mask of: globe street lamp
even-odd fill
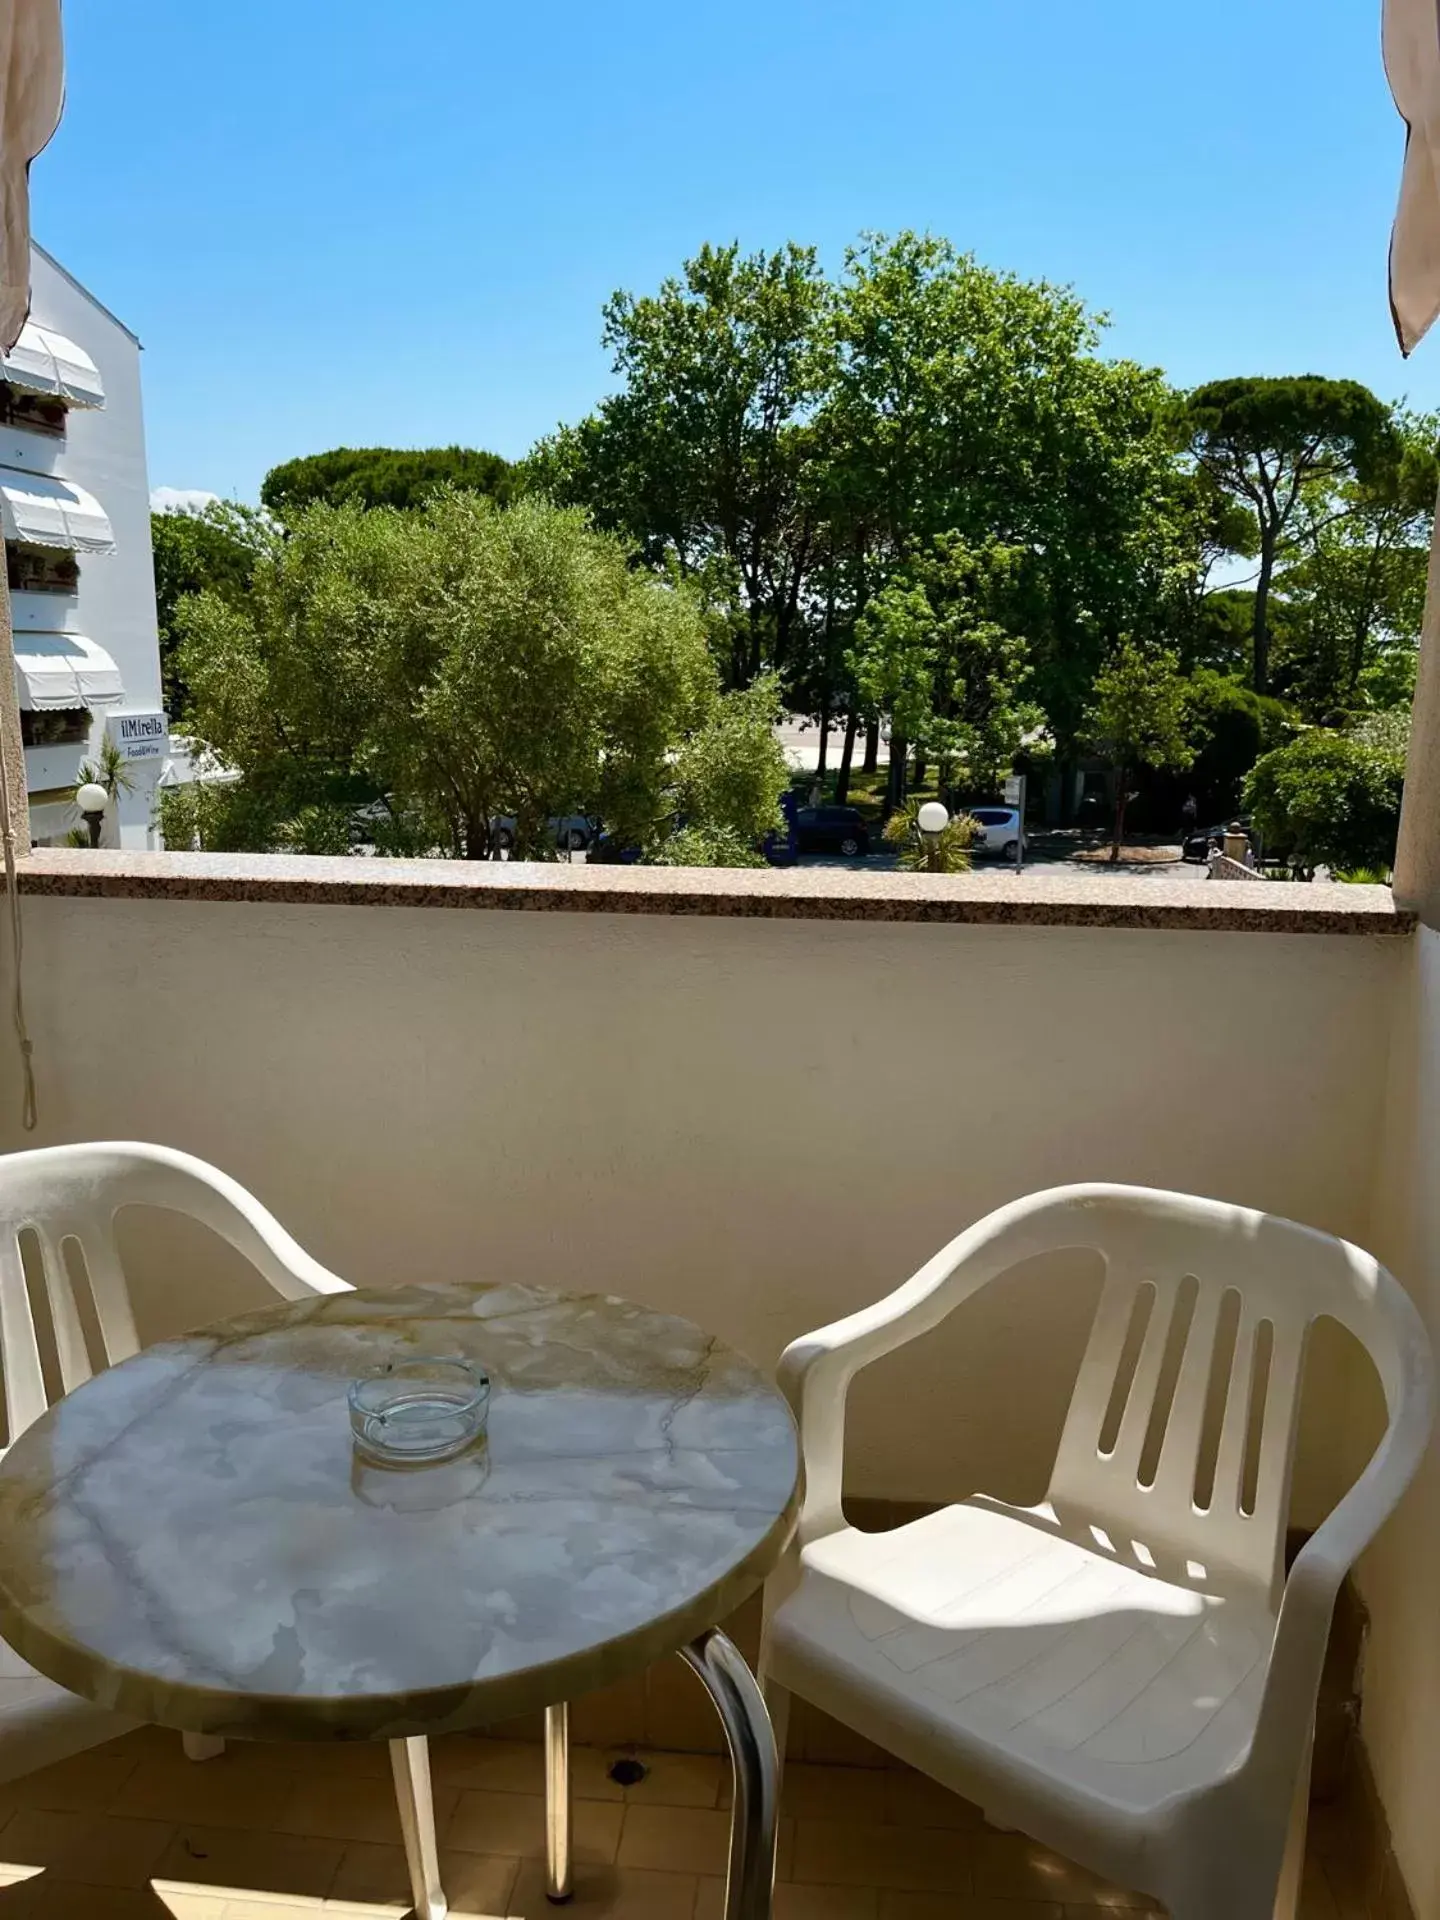
[[[91,849],[99,849],[102,824],[109,797],[105,788],[96,782],[88,782],[78,787],[75,798],[89,833]]]

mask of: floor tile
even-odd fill
[[[89,1750],[46,1768],[6,1783],[0,1790],[0,1803],[8,1807],[35,1807],[55,1811],[108,1811],[111,1800],[139,1765],[136,1755],[104,1747]]]
[[[200,1892],[173,1884],[152,1882],[152,1890],[158,1903],[155,1920],[224,1920],[224,1910],[228,1903],[223,1896],[208,1892]]]
[[[103,1815],[62,1813],[33,1808],[18,1810],[0,1831],[0,1857],[8,1864],[46,1868],[67,1881],[96,1886],[144,1888],[174,1833],[173,1824]]]
[[[231,1826],[263,1831],[274,1830],[295,1783],[294,1776],[280,1772],[259,1772],[234,1762],[229,1752],[215,1759],[196,1763],[181,1757],[171,1760],[155,1758],[141,1760],[110,1798],[107,1810],[118,1815],[191,1823],[208,1827]]]
[[[974,1831],[984,1827],[984,1818],[980,1809],[927,1776],[908,1768],[890,1770],[883,1776],[886,1782],[885,1818],[889,1824],[911,1827],[941,1827]]]
[[[628,1805],[651,1805],[663,1807],[710,1809],[717,1807],[723,1785],[729,1781],[729,1765],[714,1754],[640,1750],[627,1752],[612,1750],[595,1756],[600,1763],[600,1778],[594,1785],[598,1797],[620,1797]],[[645,1777],[633,1786],[623,1787],[608,1778],[608,1769],[619,1761],[635,1759],[646,1768]],[[581,1770],[577,1768],[576,1796],[583,1794]]]
[[[439,1829],[443,1846],[493,1855],[544,1858],[545,1848],[545,1805],[543,1797],[475,1790],[462,1791],[452,1815]],[[572,1808],[572,1846],[575,1860],[614,1864],[625,1810],[620,1804],[577,1799]]]
[[[1065,1920],[1067,1910],[1059,1903],[1022,1900],[1006,1901],[970,1897],[958,1903],[954,1896],[889,1890],[880,1895],[880,1920]],[[1094,1909],[1085,1909],[1093,1919]]]
[[[878,1920],[879,1892],[874,1888],[796,1883],[780,1881],[775,1887],[774,1920]],[[723,1879],[703,1880],[696,1908],[696,1920],[723,1920]]]
[[[730,1814],[714,1809],[672,1808],[635,1804],[626,1807],[618,1858],[620,1866],[723,1876],[728,1859]]]
[[[660,1920],[693,1920],[697,1885],[695,1875],[609,1866],[591,1866],[576,1873],[574,1898],[562,1908],[553,1907],[546,1898],[543,1867],[527,1862],[521,1869],[506,1912],[522,1920],[553,1920],[557,1912],[583,1920]]]
[[[856,1820],[870,1825],[887,1820],[888,1789],[891,1776],[886,1770],[857,1768],[826,1767],[804,1762],[787,1762],[782,1777],[782,1808],[796,1818],[837,1821]],[[729,1785],[727,1779],[722,1799],[729,1804]]]
[[[456,1735],[430,1742],[431,1771],[434,1782],[462,1788],[541,1795],[545,1787],[544,1747],[539,1743]],[[572,1768],[578,1773],[580,1756],[591,1749],[573,1749]]]
[[[5,1920],[173,1920],[169,1911],[150,1890],[87,1886],[72,1882],[61,1882],[47,1872],[0,1892],[0,1916]]]
[[[410,1907],[409,1875],[402,1847],[355,1843],[346,1849],[325,1904],[325,1912],[371,1909],[377,1912],[406,1913]],[[521,1863],[514,1857],[495,1857],[446,1849],[441,1851],[441,1880],[456,1920],[467,1920],[470,1915],[503,1915]]]
[[[1148,1897],[1113,1887],[1081,1867],[1019,1833],[1001,1833],[987,1829],[971,1836],[975,1894],[985,1898],[1004,1900],[1022,1899],[1059,1902],[1066,1905],[1150,1909],[1154,1903]]]
[[[967,1894],[973,1890],[972,1835],[938,1829],[906,1829],[857,1821],[835,1822],[802,1819],[796,1822],[793,1860],[790,1877],[800,1882]]]
[[[402,1837],[394,1785],[389,1779],[312,1776],[284,1776],[286,1791],[275,1825],[275,1831],[347,1841],[373,1840],[400,1845]],[[458,1798],[458,1789],[432,1782],[436,1830],[442,1832]]]
[[[339,1841],[326,1838],[182,1824],[157,1866],[155,1876],[203,1891],[211,1887],[225,1887],[233,1898],[257,1900],[272,1898],[318,1901],[328,1892],[345,1850]]]

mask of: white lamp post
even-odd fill
[[[918,809],[917,822],[920,833],[930,839],[937,837],[944,832],[949,823],[950,816],[944,805],[936,799],[925,803]]]
[[[87,782],[77,789],[75,799],[89,832],[91,848],[98,850],[103,819],[109,797],[105,788],[96,782]]]

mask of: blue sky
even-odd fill
[[[1360,377],[1385,396],[1440,402],[1440,341],[1403,364],[1388,326],[1384,260],[1404,138],[1380,69],[1378,0],[725,0],[543,0],[505,8],[475,0],[65,0],[70,93],[63,126],[33,172],[36,235],[142,336],[152,483],[252,497],[271,463],[338,444],[480,444],[514,457],[557,421],[582,414],[607,387],[599,308],[613,288],[650,289],[704,239],[814,243],[834,265],[860,229],[931,228],[997,266],[1069,283],[1114,318],[1109,350],[1163,366],[1181,384],[1230,373],[1316,371]]]

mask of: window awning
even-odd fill
[[[71,407],[98,408],[105,406],[104,388],[97,366],[85,350],[62,334],[27,321],[15,346],[0,361],[0,378],[25,391],[59,399]]]
[[[74,483],[46,475],[32,474],[0,467],[0,515],[5,539],[80,552],[112,552],[116,543],[107,517],[95,498]]]
[[[14,636],[17,695],[21,710],[41,711],[101,706],[120,700],[125,693],[119,668],[109,653],[90,638],[77,634],[17,631]]]

